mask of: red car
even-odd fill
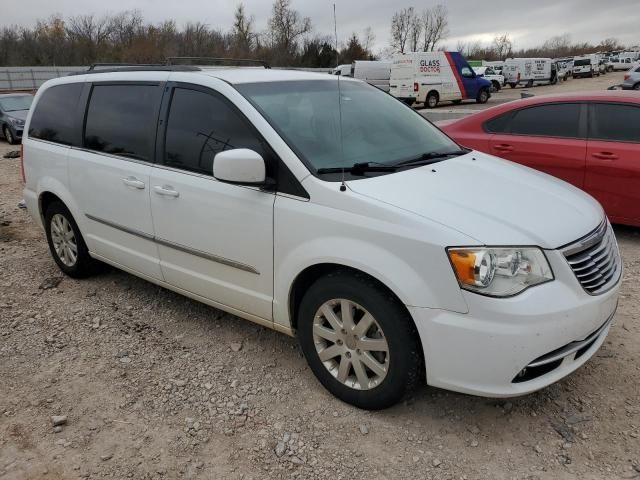
[[[640,226],[640,96],[637,92],[603,91],[572,94],[538,96],[506,103],[458,120],[438,122],[440,128],[462,145],[534,168],[564,180],[589,193],[601,203],[612,223]]]

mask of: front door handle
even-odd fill
[[[503,152],[509,152],[513,151],[513,147],[511,145],[507,144],[496,144],[498,145],[494,145],[495,150],[496,150]]]
[[[161,186],[156,186],[154,187],[154,191],[159,195],[171,197],[176,198],[180,195],[178,191],[174,190],[172,186],[168,185],[165,185]]]
[[[145,187],[145,183],[132,176],[128,176],[130,177],[123,178],[122,181],[125,185],[133,188],[140,189],[144,189]]]
[[[619,159],[617,155],[611,152],[597,152],[592,154],[593,157],[603,160],[612,160]]]

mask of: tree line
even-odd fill
[[[180,27],[172,20],[156,23],[146,22],[139,11],[125,11],[112,15],[79,15],[65,18],[55,15],[46,20],[39,20],[34,27],[5,26],[0,29],[0,66],[43,65],[87,65],[98,62],[144,63],[163,63],[167,57],[183,56],[244,58],[265,60],[275,66],[327,68],[357,60],[375,60],[376,56],[373,52],[375,36],[370,26],[359,34],[354,32],[337,50],[334,36],[315,32],[310,19],[291,7],[291,0],[274,0],[266,29],[260,32],[256,27],[254,17],[247,13],[243,4],[237,4],[232,23],[226,31],[200,22],[189,22]],[[445,5],[439,4],[419,11],[413,7],[403,8],[392,16],[390,24],[390,47],[381,54],[385,58],[397,52],[431,51],[450,48],[444,43],[449,36],[449,15]],[[517,50],[509,34],[505,33],[495,37],[490,44],[471,41],[459,41],[453,49],[459,51],[469,59],[500,60],[510,57],[563,57],[595,52],[620,50],[624,48],[615,38],[608,38],[597,44],[572,42],[568,34],[553,37],[538,47]]]
[[[276,66],[311,67],[332,67],[338,63],[349,63],[357,59],[375,59],[372,51],[374,36],[369,27],[360,35],[354,32],[338,51],[332,36],[314,33],[311,20],[292,8],[290,0],[274,0],[266,31],[258,31],[255,25],[255,18],[247,13],[243,4],[236,5],[232,26],[225,31],[200,22],[189,22],[180,28],[174,21],[169,20],[155,24],[146,22],[139,11],[125,11],[112,15],[79,15],[65,18],[55,15],[45,20],[39,20],[34,27],[5,26],[0,29],[0,66],[47,65],[87,65],[99,62],[146,63],[163,63],[167,57],[183,56],[244,58],[265,60]]]

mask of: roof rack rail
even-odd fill
[[[69,73],[68,76],[103,73],[122,72],[155,71],[200,71],[200,67],[189,65],[177,65],[155,64],[140,64],[118,63],[93,63],[87,70]]]
[[[186,65],[180,62],[188,62],[187,65],[194,65],[194,62],[200,61],[207,62],[206,65],[221,65],[238,66],[251,64],[264,67],[266,69],[272,68],[268,62],[261,60],[237,58],[207,57],[201,57],[195,56],[193,57],[167,57],[166,61],[166,65],[177,65],[175,64]]]

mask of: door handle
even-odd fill
[[[611,152],[597,152],[592,154],[593,157],[603,160],[612,160],[619,159],[617,155]]]
[[[155,192],[160,195],[165,196],[176,198],[180,195],[178,191],[174,190],[172,186],[168,185],[165,185],[161,186],[155,186],[154,189]]]
[[[507,144],[496,144],[498,145],[494,145],[494,148],[499,151],[504,152],[509,152],[513,151],[513,147],[511,145]]]
[[[125,185],[133,188],[140,189],[144,189],[145,187],[145,183],[132,176],[128,176],[130,177],[123,178],[122,180]]]

